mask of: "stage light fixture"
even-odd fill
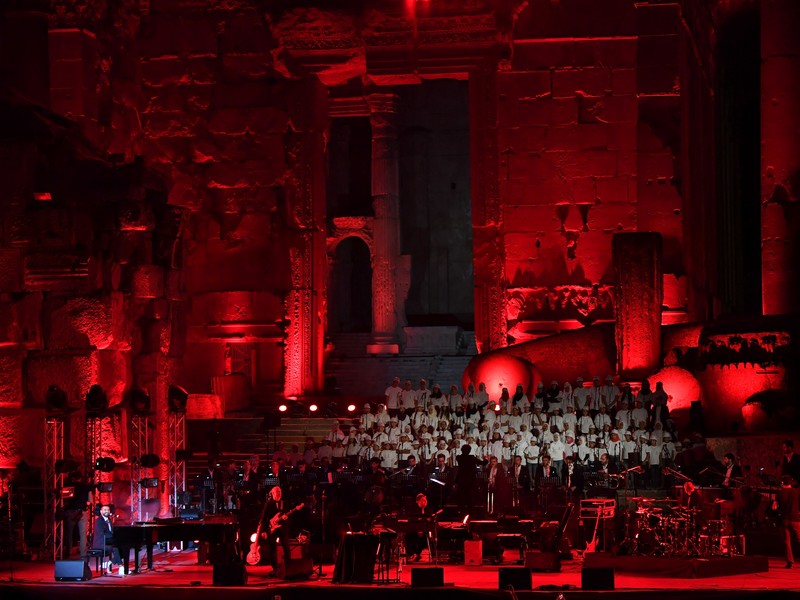
[[[347,407],[348,412],[352,413],[356,411],[356,405],[352,404],[349,404]]]
[[[129,401],[134,415],[145,415],[150,413],[151,405],[151,399],[148,391],[145,388],[137,387],[130,390],[129,395]]]
[[[145,468],[154,468],[160,465],[161,461],[160,457],[156,454],[152,453],[148,453],[141,456],[140,461],[141,466]]]
[[[174,385],[170,385],[168,389],[168,407],[171,412],[185,412],[188,400],[189,393],[182,387]]]
[[[278,410],[281,412],[285,412],[288,410],[288,406],[285,404],[281,404],[280,406],[279,404]]]
[[[95,460],[94,469],[102,472],[109,473],[113,471],[116,465],[114,459],[107,457],[100,457]]]
[[[63,389],[57,385],[53,384],[48,387],[45,396],[45,401],[46,411],[49,413],[61,413],[66,411],[68,407],[68,401],[67,396]]]
[[[108,399],[106,394],[102,387],[98,384],[93,384],[90,388],[86,395],[85,407],[87,413],[97,415],[103,413],[108,410],[109,404]]]
[[[140,480],[141,487],[146,488],[152,489],[158,487],[158,478],[153,477],[151,478],[144,478]]]
[[[312,412],[312,413],[317,412],[318,408],[317,404],[313,403],[310,405],[309,406],[309,411]]]
[[[71,473],[78,470],[79,466],[76,460],[68,459],[59,459],[55,461],[55,470],[56,474],[64,474]]]
[[[97,490],[102,493],[109,493],[113,491],[113,482],[104,482],[96,484]]]

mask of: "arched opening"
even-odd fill
[[[330,273],[328,308],[328,333],[357,333],[370,332],[372,327],[372,318],[371,263],[369,249],[364,241],[356,237],[349,237],[337,245]]]

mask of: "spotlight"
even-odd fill
[[[65,391],[57,385],[53,384],[48,387],[45,396],[45,401],[46,411],[49,413],[58,413],[65,412],[68,407],[68,400]]]
[[[113,491],[113,482],[101,482],[103,483],[98,483],[96,486],[98,491],[102,493],[109,493]]]
[[[147,390],[141,387],[137,387],[130,390],[129,395],[129,399],[133,414],[140,415],[145,415],[150,413],[151,405],[151,399]]]
[[[280,406],[279,404],[278,410],[281,412],[285,412],[288,410],[288,406],[285,404],[281,404]]]
[[[312,403],[309,407],[309,411],[312,412],[312,413],[317,411],[318,410],[318,406],[316,404]]]
[[[94,384],[90,388],[86,395],[86,400],[85,405],[87,413],[96,415],[104,412],[107,410],[109,405],[107,396],[102,387],[98,384]]]
[[[94,469],[103,472],[108,473],[113,471],[116,465],[114,459],[107,457],[99,457],[95,462]]]
[[[168,389],[168,407],[171,412],[185,412],[189,394],[185,389],[179,386],[171,385]]]
[[[141,455],[140,462],[141,466],[145,468],[154,468],[160,465],[161,461],[159,455],[152,453]]]
[[[158,487],[158,478],[144,478],[140,480],[141,487],[146,488],[152,489]]]
[[[353,404],[349,404],[347,407],[348,412],[352,413],[356,411],[356,406]]]

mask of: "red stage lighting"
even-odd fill
[[[288,408],[286,404],[281,404],[280,406],[279,404],[278,410],[281,412],[286,412]]]
[[[353,404],[349,404],[347,407],[348,412],[355,412],[356,408],[357,407]]]
[[[311,404],[309,407],[309,411],[311,412],[315,412],[318,410],[318,406],[315,404]]]

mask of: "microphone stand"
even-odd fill
[[[326,540],[326,525],[325,521],[326,503],[326,495],[323,489],[321,496],[321,529],[322,527],[321,536],[321,548],[319,558],[319,562],[317,570],[317,576],[321,578],[324,576],[323,569],[323,563]]]
[[[14,543],[12,525],[12,484],[9,480],[7,494],[7,504],[8,502],[7,511],[8,541],[9,563],[9,581],[14,583],[14,564],[13,559]]]

